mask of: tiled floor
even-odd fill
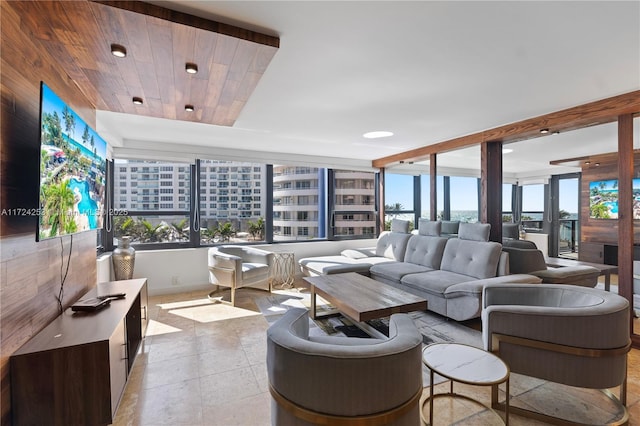
[[[190,426],[270,425],[270,397],[268,392],[265,360],[266,356],[265,332],[269,325],[253,300],[264,292],[249,289],[237,292],[237,307],[209,302],[206,291],[154,297],[150,300],[150,321],[143,347],[134,365],[114,423],[116,425],[185,425]],[[477,407],[447,398],[436,400],[437,424],[447,424],[467,418],[462,424],[475,425],[500,424],[485,413],[473,416],[474,412],[481,411]],[[640,350],[632,350],[629,359],[628,405],[631,417],[630,424],[640,424]],[[456,385],[456,390],[487,402],[490,398],[489,388],[474,388]],[[513,425],[542,425],[543,423],[512,415],[509,422]],[[543,401],[545,396],[557,399],[557,390],[552,394],[541,385],[533,397]],[[448,391],[448,382],[436,386],[436,392]],[[511,390],[517,391],[518,384],[514,377]],[[583,404],[591,404],[589,395]],[[579,404],[575,409],[581,411]]]

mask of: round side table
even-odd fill
[[[278,284],[282,288],[287,289],[293,287],[295,276],[295,257],[293,252],[274,252],[274,257],[271,274],[271,284]]]
[[[509,380],[510,372],[508,366],[498,357],[491,353],[472,346],[454,343],[436,343],[425,347],[423,351],[423,363],[430,369],[430,390],[429,397],[424,400],[421,409],[421,415],[423,423],[433,425],[433,400],[438,397],[450,397],[468,400],[487,408],[502,420],[505,425],[509,425]],[[498,385],[505,383],[506,391],[505,416],[504,420],[493,408],[477,400],[464,395],[454,393],[453,388],[454,382],[472,385],[492,387],[492,401],[497,400]],[[450,391],[446,393],[434,394],[434,373],[450,380]],[[424,405],[429,402],[429,423],[424,417]]]

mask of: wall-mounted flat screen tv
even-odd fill
[[[590,218],[599,219],[618,219],[618,180],[606,180],[590,182],[589,187],[589,195]],[[632,180],[633,204],[633,219],[640,220],[640,178],[636,178]]]
[[[36,239],[39,240],[102,228],[105,189],[106,151],[107,143],[45,84],[41,82],[40,105],[40,161],[39,216]]]
[[[589,200],[590,218],[599,219],[618,219],[618,180],[612,179],[610,180],[594,181],[589,183]]]

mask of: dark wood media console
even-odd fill
[[[84,295],[82,299],[103,295],[124,292],[127,297],[111,301],[110,305],[96,312],[74,312],[69,308],[10,357],[13,425],[106,425],[112,422],[132,366],[146,330],[148,297],[146,278],[102,283]]]

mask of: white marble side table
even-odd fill
[[[292,288],[295,278],[295,257],[293,252],[274,252],[274,256],[271,274],[272,285],[277,284],[284,289]]]
[[[424,400],[421,409],[421,415],[423,423],[433,425],[433,400],[438,397],[449,397],[460,398],[471,401],[487,408],[501,418],[493,408],[477,400],[467,396],[454,393],[453,388],[453,382],[479,386],[492,386],[492,402],[498,398],[498,386],[505,382],[506,390],[505,417],[503,421],[505,425],[509,425],[509,380],[510,372],[508,366],[498,357],[491,353],[472,346],[454,343],[436,343],[423,348],[423,363],[430,369],[430,390],[429,397]],[[434,377],[435,373],[450,380],[450,391],[446,393],[434,394]],[[424,417],[424,405],[429,402],[429,423]]]

